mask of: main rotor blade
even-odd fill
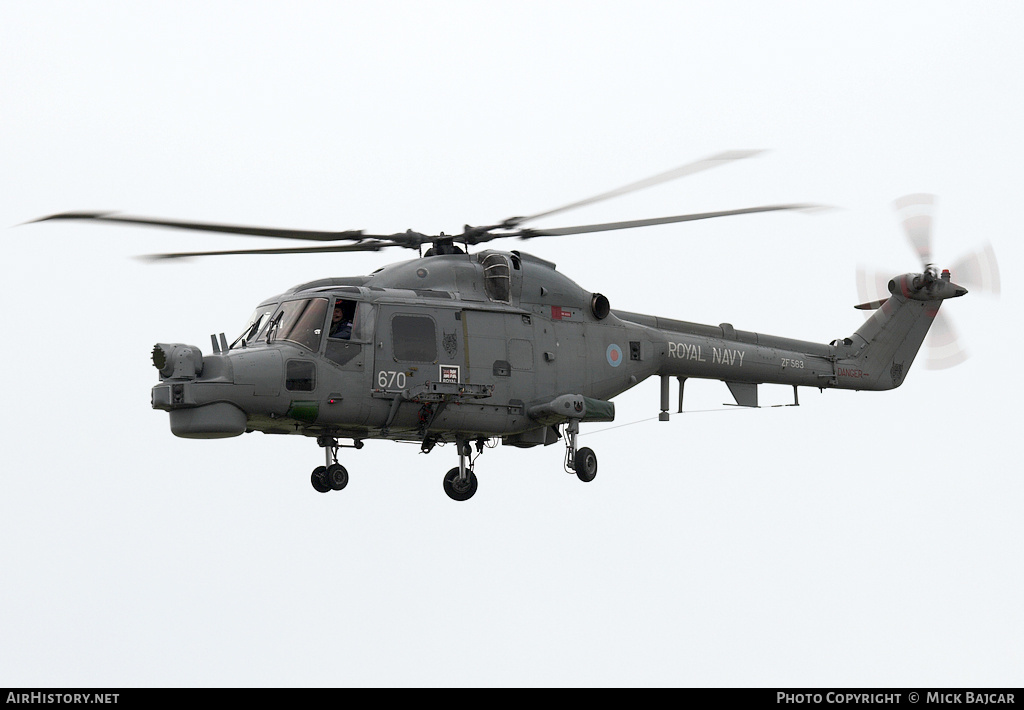
[[[720,153],[679,167],[598,195],[526,217],[516,217],[504,222],[507,227],[515,227],[524,222],[559,213],[622,195],[705,170],[737,160],[747,158],[762,152],[762,150],[734,150]]]
[[[326,241],[349,240],[360,241],[366,239],[387,239],[391,238],[377,235],[366,235],[360,230],[351,230],[335,232],[288,229],[169,220],[138,217],[119,216],[110,212],[69,212],[44,217],[32,221],[37,222],[53,220],[88,220],[162,227],[186,230],[226,233],[243,235],[317,241]]]
[[[932,234],[935,200],[934,195],[921,193],[908,195],[895,200],[893,204],[901,219],[903,227],[909,241],[925,267],[932,263]]]
[[[991,244],[986,243],[984,247],[962,257],[952,264],[950,268],[952,280],[974,290],[985,291],[996,295],[1000,294],[1000,279],[997,261]]]
[[[775,211],[794,210],[809,210],[820,209],[821,205],[805,204],[789,204],[785,205],[772,205],[713,212],[690,214],[658,218],[578,226],[561,228],[539,229],[526,229],[507,234],[494,234],[489,236],[493,238],[502,237],[518,237],[522,239],[528,239],[541,236],[556,236],[625,229],[707,219],[722,217]]]
[[[394,247],[407,247],[407,245],[399,242],[374,241],[365,243],[346,245],[333,245],[309,247],[275,248],[243,250],[232,250],[170,253],[143,255],[137,258],[151,261],[184,258],[228,255],[273,254],[324,253],[370,251],[378,251],[385,248]]]

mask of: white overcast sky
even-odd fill
[[[188,2],[168,3],[11,1],[0,4],[0,224],[4,225],[0,528],[0,686],[666,685],[671,686],[1020,686],[1024,676],[1024,489],[1019,466],[1021,192],[1024,151],[1024,6],[1017,2]],[[343,493],[316,494],[308,473],[324,459],[314,440],[253,434],[222,441],[177,440],[149,401],[153,342],[186,342],[209,349],[209,333],[235,334],[259,299],[316,277],[364,274],[410,253],[234,258],[152,265],[132,258],[153,251],[270,246],[265,240],[77,223],[19,224],[61,210],[96,210],[296,228],[445,231],[556,207],[727,149],[767,149],[756,158],[552,218],[536,226],[561,226],[798,201],[836,206],[817,215],[777,214],[502,245],[538,254],[618,308],[825,342],[859,327],[854,270],[859,262],[900,273],[919,267],[892,211],[892,200],[913,191],[938,194],[934,252],[941,266],[990,240],[1002,266],[1002,298],[975,293],[945,306],[973,357],[953,371],[912,370],[902,388],[885,394],[801,390],[801,407],[738,410],[721,382],[688,382],[686,414],[658,423],[658,384],[649,380],[617,400],[617,426],[586,425],[581,442],[598,452],[599,476],[588,485],[562,472],[563,447],[488,450],[477,463],[480,491],[466,504],[447,499],[440,479],[457,461],[452,446],[421,456],[416,446],[377,442],[342,452],[352,480]],[[787,402],[785,387],[761,387],[762,403]]]

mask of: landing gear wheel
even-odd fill
[[[574,461],[576,474],[581,481],[586,482],[593,481],[596,476],[597,470],[597,458],[595,453],[590,448],[584,447],[579,449],[576,453]]]
[[[329,492],[331,488],[327,481],[326,473],[327,471],[326,467],[320,466],[313,470],[311,477],[311,484],[316,491],[323,493]]]
[[[326,484],[331,490],[340,491],[347,485],[349,478],[348,473],[344,466],[336,463],[327,467],[324,476]]]
[[[467,471],[467,479],[463,481],[459,480],[460,469],[456,467],[448,472],[444,477],[443,486],[446,494],[452,499],[458,501],[462,501],[467,500],[475,494],[478,484],[477,478],[472,471]]]

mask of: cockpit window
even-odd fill
[[[250,317],[245,328],[242,332],[231,344],[229,349],[233,349],[237,347],[245,347],[257,341],[261,331],[269,320],[274,308],[274,304],[270,304],[256,309]]]
[[[372,339],[374,318],[374,306],[370,303],[341,298],[336,298],[328,326],[328,336],[324,354],[327,359],[340,366],[361,366],[362,360],[355,360],[362,352],[362,344]]]
[[[329,328],[329,338],[351,340],[353,329],[356,310],[356,302],[351,300],[342,299],[338,299],[335,303]]]
[[[268,343],[280,339],[316,351],[319,347],[324,328],[329,299],[323,298],[284,302],[278,311],[270,321],[267,331]]]

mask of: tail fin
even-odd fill
[[[948,271],[941,277],[930,271],[923,274],[906,274],[889,281],[890,297],[884,301],[864,304],[860,307],[877,307],[876,311],[850,339],[851,343],[845,351],[840,351],[837,366],[839,386],[844,388],[882,390],[892,389],[902,384],[928,332],[943,300],[964,295],[968,290],[949,281]],[[843,376],[845,372],[856,373],[853,380]]]

